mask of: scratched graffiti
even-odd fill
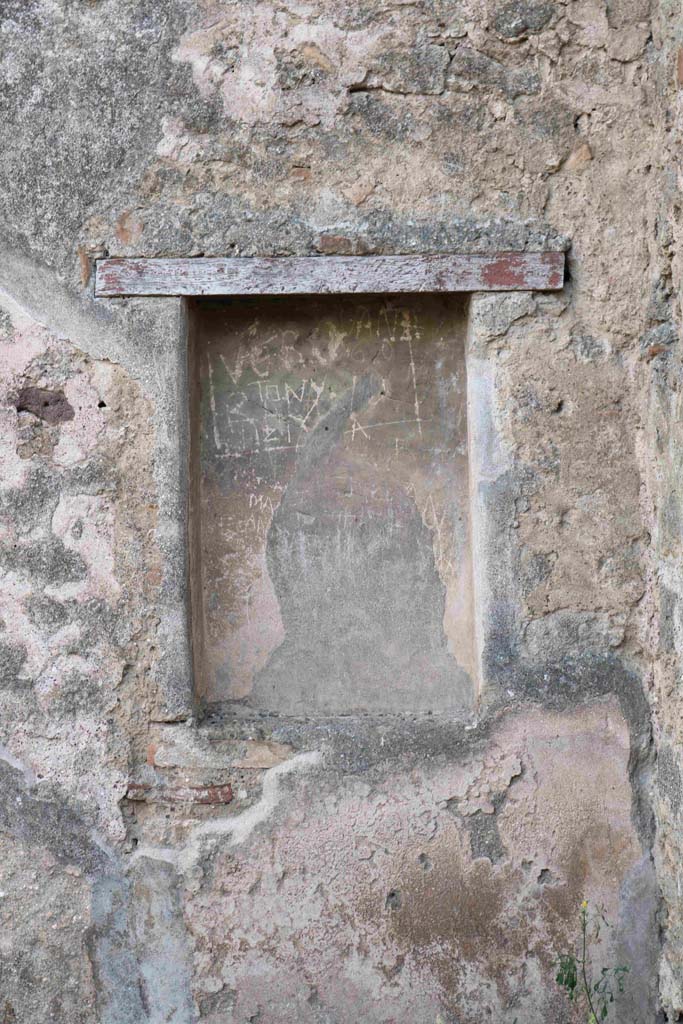
[[[277,711],[371,711],[389,708],[399,692],[406,711],[466,707],[473,697],[473,641],[463,309],[451,298],[418,297],[408,300],[366,299],[253,300],[209,307],[200,318],[195,346],[195,368],[202,390],[194,426],[199,435],[199,491],[204,663],[201,674],[207,700],[246,699]]]
[[[211,402],[211,426],[216,453],[225,458],[240,458],[266,451],[294,451],[299,448],[306,434],[314,428],[318,420],[321,398],[325,398],[326,380],[305,379],[297,382],[295,389],[290,382],[262,380],[251,381],[242,388],[221,389],[221,402],[216,401],[215,374],[210,361],[208,365]],[[225,357],[219,354],[219,358],[228,375]]]

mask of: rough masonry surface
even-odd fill
[[[680,294],[680,10],[666,0],[415,0],[252,0],[5,0],[0,6],[0,917],[0,1020],[25,1024],[284,1024],[572,1023],[553,981],[553,958],[575,940],[580,899],[603,905],[612,927],[602,934],[599,958],[632,968],[617,1018],[635,1024],[683,1020],[681,678],[683,627]],[[333,400],[305,438],[312,460],[251,467],[265,496],[251,527],[234,476],[204,473],[196,442],[203,372],[188,356],[208,322],[177,298],[94,299],[93,266],[97,258],[439,254],[567,251],[569,269],[563,291],[478,294],[422,309],[422,318],[450,316],[448,352],[432,329],[420,338],[418,398],[432,411],[429,437],[406,436],[404,450],[353,462],[340,440],[389,381],[402,401],[411,377],[406,338],[372,362],[384,296],[361,329],[343,302],[323,322],[312,304],[287,313],[287,326],[263,306],[250,342],[238,310],[221,307],[216,345],[251,352],[242,372],[258,380],[257,346],[265,348],[270,372],[317,380],[304,358],[334,374]],[[377,591],[358,565],[335,555],[336,533],[312,528],[344,494],[342,470],[360,486],[354,491],[380,553],[394,541],[369,511],[390,493],[414,546],[391,549],[408,585]],[[329,566],[355,569],[343,583],[346,637],[354,638],[353,599],[380,624],[356,669],[329,616],[317,641],[305,624],[326,594],[293,588],[308,563],[292,543],[310,528]],[[196,495],[217,487],[215,508],[243,531],[234,554],[219,530],[206,557],[236,563],[205,608],[192,585],[202,533]],[[266,622],[257,638],[246,620],[253,579]],[[435,701],[422,701],[420,656],[436,676]],[[268,429],[286,430],[281,408],[260,409]],[[201,670],[221,648],[224,657],[209,689]],[[452,600],[456,592],[474,608],[468,631]],[[241,379],[221,382],[224,418]],[[352,701],[337,669],[343,657],[357,690]],[[457,587],[465,550],[472,563],[469,586]],[[404,614],[410,594],[420,593],[418,616]],[[445,699],[450,668],[459,699]],[[350,396],[357,361],[362,393]]]

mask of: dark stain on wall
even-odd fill
[[[52,425],[74,419],[74,410],[68,401],[63,391],[59,390],[54,390],[38,387],[24,387],[20,391],[17,399],[16,406],[18,412],[28,412]]]

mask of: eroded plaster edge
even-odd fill
[[[513,468],[513,454],[506,444],[498,425],[496,413],[496,370],[492,358],[490,322],[500,319],[504,324],[509,317],[508,307],[511,296],[521,308],[533,307],[532,293],[473,293],[468,304],[466,344],[468,445],[474,620],[474,635],[478,705],[489,703],[498,694],[487,661],[487,653],[495,643],[497,634],[510,636],[519,612],[520,598],[514,583],[509,543],[502,543],[499,536],[501,506],[507,506],[515,499],[510,482]]]
[[[164,572],[159,602],[158,659],[155,669],[156,703],[152,717],[163,722],[189,718],[193,712],[192,660],[190,652],[187,580],[188,417],[187,318],[186,303],[178,298],[96,300],[89,290],[76,295],[66,288],[56,273],[18,254],[0,251],[0,291],[14,307],[55,336],[94,359],[117,363],[138,382],[154,410],[154,476],[159,498],[155,540],[161,552]]]

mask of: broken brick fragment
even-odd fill
[[[218,785],[186,786],[154,786],[150,784],[138,783],[130,783],[127,790],[128,799],[139,802],[162,803],[192,803],[204,805],[224,805],[230,803],[233,798],[233,791],[230,784]]]

